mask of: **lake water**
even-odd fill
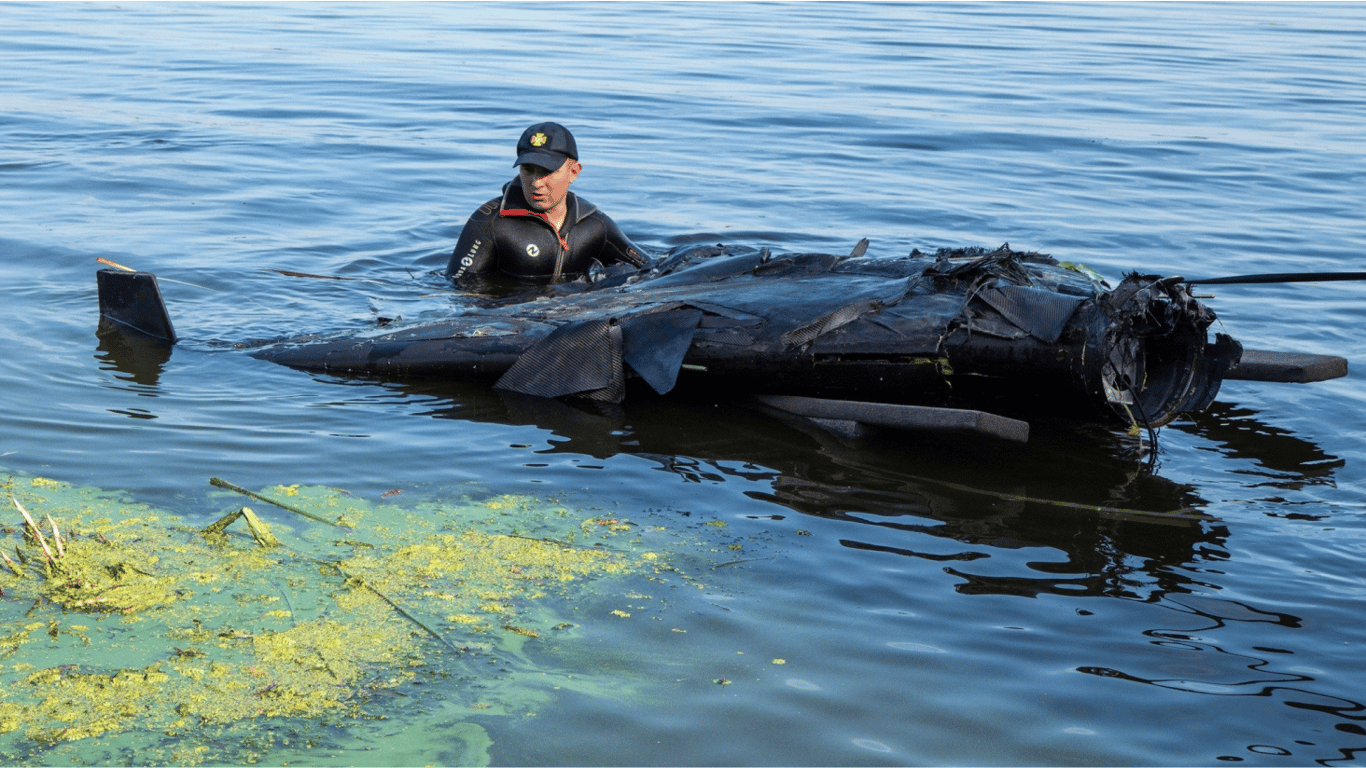
[[[398,505],[510,494],[557,500],[581,518],[623,518],[679,542],[671,552],[694,583],[582,598],[633,616],[586,610],[566,642],[527,641],[526,659],[540,672],[598,680],[597,692],[543,685],[528,712],[492,715],[464,707],[467,687],[514,683],[498,674],[457,672],[387,720],[259,721],[259,728],[316,731],[307,742],[254,741],[252,760],[289,764],[714,765],[1358,765],[1365,764],[1366,436],[1362,283],[1222,286],[1209,301],[1225,330],[1249,347],[1345,355],[1356,368],[1347,378],[1307,386],[1228,382],[1210,411],[1162,429],[1154,466],[1134,457],[1130,437],[1072,425],[1040,425],[1027,448],[904,436],[849,444],[731,403],[630,402],[605,417],[566,407],[522,410],[476,385],[347,381],[288,370],[242,355],[230,343],[453,310],[439,275],[467,216],[512,176],[513,143],[526,124],[552,118],[575,131],[585,169],[575,187],[650,251],[716,241],[786,251],[844,252],[867,236],[871,255],[1002,243],[1089,265],[1115,283],[1128,270],[1197,276],[1366,269],[1366,6],[1359,4],[737,4],[212,4],[0,3],[0,318],[0,470],[110,490],[205,523],[244,501],[208,485],[215,475],[250,489],[303,483]],[[96,257],[157,273],[182,341],[166,359],[134,363],[96,338]],[[205,747],[204,762],[244,761],[243,744],[187,728],[38,744],[19,730],[0,736],[0,763],[168,762],[175,746]],[[1160,526],[1084,507],[1194,511],[1208,520]],[[5,631],[32,618],[10,600]],[[340,276],[348,281],[289,278],[272,269]],[[457,750],[475,730],[488,737],[485,750]]]

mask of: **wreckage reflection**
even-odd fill
[[[142,388],[156,388],[174,347],[163,341],[132,333],[125,333],[114,327],[102,326],[98,333],[99,341],[95,356],[102,369],[113,371],[116,377]]]
[[[1189,415],[1181,421],[1172,424],[1171,428],[1199,436],[1217,444],[1219,451],[1227,457],[1253,462],[1257,468],[1251,472],[1264,478],[1261,484],[1293,491],[1309,485],[1324,485],[1333,483],[1335,471],[1345,465],[1345,459],[1328,454],[1316,444],[1299,438],[1287,431],[1258,420],[1256,411],[1227,402],[1215,402],[1203,412]]]
[[[573,453],[603,459],[620,453],[647,457],[688,482],[732,480],[767,482],[767,490],[748,493],[805,515],[861,523],[869,533],[840,542],[845,546],[937,561],[963,580],[959,592],[981,594],[1149,597],[1189,591],[1189,578],[1181,565],[1223,556],[1228,528],[1202,510],[1209,505],[1192,487],[1168,480],[1147,466],[1136,439],[1094,426],[1036,421],[1028,446],[967,437],[950,439],[887,432],[851,443],[806,422],[786,420],[752,405],[632,396],[625,406],[569,402],[498,392],[481,385],[423,382],[389,385],[436,405],[424,413],[433,417],[535,426],[554,433],[548,453]],[[1342,463],[1313,444],[1258,422],[1250,412],[1216,404],[1210,415],[1184,427],[1241,458],[1252,456],[1288,481],[1323,482]],[[905,546],[904,531],[993,548],[1051,548],[1065,556],[1030,565],[1028,576],[990,576],[973,573],[969,561],[987,556],[978,552],[949,555],[920,552]]]
[[[1017,550],[1042,548],[1061,553],[1030,562],[1028,575],[979,574],[969,562],[988,557],[979,550],[944,556],[885,543],[916,539],[875,534],[841,540],[843,546],[944,562],[946,572],[962,580],[955,588],[962,594],[1108,596],[1147,599],[1155,594],[1186,590],[1189,578],[1178,566],[1222,548],[1228,531],[1199,510],[1206,504],[1192,489],[1148,472],[1137,458],[1128,456],[1133,446],[1102,430],[1086,431],[1054,425],[1034,432],[1037,444],[1012,450],[964,441],[936,441],[932,444],[903,445],[890,435],[855,446],[807,428],[825,461],[790,465],[772,484],[771,500],[802,513],[859,522],[885,532],[913,532],[982,547]]]

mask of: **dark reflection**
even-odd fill
[[[423,412],[434,417],[537,426],[555,434],[545,452],[587,455],[600,459],[623,453],[650,457],[664,470],[691,481],[737,477],[768,482],[767,490],[752,494],[804,514],[863,523],[869,533],[848,546],[869,548],[902,547],[879,532],[914,531],[976,547],[1049,547],[1069,554],[1067,563],[1040,566],[1038,579],[1027,584],[964,575],[964,590],[1033,594],[1046,591],[1122,594],[1135,578],[1126,572],[1141,567],[1150,573],[1170,573],[1164,566],[1189,562],[1200,549],[1219,549],[1224,528],[1199,510],[1206,504],[1192,489],[1146,471],[1133,439],[1101,429],[1038,423],[1030,443],[1023,446],[982,438],[949,438],[886,432],[850,443],[806,422],[784,420],[742,403],[662,398],[634,390],[620,408],[508,395],[477,383],[407,382],[390,386],[431,403]]]
[[[960,581],[958,591],[971,594],[1110,596],[1144,599],[1199,590],[1186,563],[1226,559],[1227,527],[1203,511],[1208,504],[1191,486],[1175,483],[1150,470],[1136,438],[1091,425],[1034,420],[1030,443],[1021,445],[981,438],[883,432],[852,442],[811,424],[740,402],[653,396],[645,387],[632,391],[623,406],[536,398],[499,392],[484,383],[407,382],[386,385],[432,404],[422,412],[433,417],[536,426],[554,433],[546,453],[570,453],[604,459],[620,453],[644,456],[689,482],[735,479],[767,481],[767,488],[749,494],[807,515],[861,523],[868,534],[842,540],[844,546],[942,562]],[[1258,423],[1248,412],[1217,404],[1213,414],[1193,426],[1200,435],[1262,465],[1279,467],[1281,482],[1325,482],[1340,462],[1306,441]],[[1006,576],[974,573],[970,562],[986,557],[980,548],[1041,550],[1040,561],[1028,563],[1029,573]],[[962,552],[918,552],[901,533],[916,533],[959,543]]]
[[[625,413],[620,405],[591,401],[566,401],[498,391],[495,396],[501,401],[505,411],[506,423],[534,425],[568,438],[566,445],[573,444],[573,452],[603,459],[625,452],[622,448],[620,436],[626,425]]]
[[[1299,438],[1286,431],[1267,424],[1256,418],[1256,412],[1231,403],[1215,402],[1206,410],[1180,422],[1171,424],[1171,428],[1197,435],[1218,444],[1221,452],[1231,458],[1253,461],[1264,470],[1268,486],[1295,490],[1307,485],[1331,483],[1334,471],[1345,465],[1345,460],[1326,453],[1316,444]]]
[[[163,340],[155,339],[142,334],[125,332],[112,325],[102,324],[97,333],[99,342],[95,356],[102,368],[115,371],[117,378],[147,387],[156,387],[172,351],[172,346]]]
[[[621,453],[644,457],[687,482],[747,481],[748,494],[805,515],[860,524],[842,527],[841,546],[872,554],[933,562],[957,580],[953,588],[961,595],[1109,597],[1143,602],[1166,609],[1174,620],[1142,632],[1148,643],[1175,653],[1117,655],[1118,662],[1075,668],[1085,674],[1202,695],[1269,697],[1287,707],[1317,712],[1337,720],[1341,731],[1366,721],[1366,707],[1350,698],[1315,692],[1319,680],[1290,662],[1296,651],[1265,645],[1221,644],[1213,638],[1230,625],[1264,624],[1277,629],[1300,630],[1306,619],[1211,595],[1201,574],[1217,574],[1229,556],[1229,528],[1204,510],[1211,505],[1190,486],[1168,480],[1149,468],[1135,438],[1076,423],[1033,421],[1030,443],[1021,446],[982,438],[948,438],[884,432],[851,443],[804,421],[788,419],[749,404],[631,392],[623,407],[502,395],[486,384],[426,382],[389,385],[424,405],[425,416],[535,426],[553,433],[543,451],[607,458]],[[1328,483],[1342,462],[1302,439],[1260,423],[1251,412],[1218,403],[1212,413],[1185,427],[1232,457],[1255,462],[1282,483]],[[1261,755],[1291,755],[1326,765],[1352,762],[1358,750],[1338,749],[1342,757],[1324,757],[1333,747],[1302,740],[1282,744],[1250,739],[1243,753],[1218,758],[1235,762]],[[1002,568],[1005,551],[1019,559]]]
[[[1341,732],[1365,736],[1366,706],[1356,700],[1314,691],[1310,686],[1319,680],[1300,669],[1277,670],[1278,656],[1294,655],[1291,650],[1263,647],[1250,648],[1258,654],[1232,651],[1203,639],[1232,624],[1263,623],[1294,629],[1303,626],[1303,619],[1294,615],[1263,610],[1238,601],[1187,594],[1166,596],[1159,604],[1179,615],[1180,628],[1146,630],[1153,644],[1198,653],[1182,655],[1189,660],[1173,664],[1164,657],[1162,663],[1141,667],[1144,656],[1133,655],[1133,668],[1122,670],[1109,667],[1081,666],[1077,672],[1193,694],[1211,696],[1249,696],[1270,698],[1290,708],[1318,712],[1340,720],[1334,727]],[[1366,746],[1353,749],[1337,748],[1338,757],[1312,757],[1334,747],[1305,740],[1282,744],[1249,744],[1245,750],[1255,754],[1298,757],[1297,764],[1341,765],[1355,764],[1356,754],[1366,752]],[[1217,758],[1224,761],[1240,761],[1246,758],[1232,755]]]
[[[1145,596],[1152,593],[1188,589],[1189,578],[1175,568],[1208,551],[1220,551],[1228,531],[1199,510],[1206,504],[1192,489],[1145,471],[1140,460],[1129,458],[1131,443],[1108,432],[1047,423],[1036,430],[1030,446],[1014,447],[971,441],[908,442],[889,435],[853,446],[812,428],[804,429],[822,461],[773,458],[784,471],[774,481],[768,498],[803,513],[861,522],[885,530],[916,532],[976,547],[1015,549],[1043,547],[1063,554],[1062,562],[1032,562],[1030,576],[974,575],[967,564],[981,553],[971,551],[949,558],[901,549],[898,553],[933,560],[955,560],[944,569],[962,580],[956,589],[966,594]],[[874,533],[860,541],[845,540],[845,546],[892,551]]]

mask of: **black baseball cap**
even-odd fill
[[[531,164],[553,171],[558,170],[566,159],[578,159],[576,143],[569,130],[554,122],[543,122],[528,127],[522,134],[517,144],[517,158],[514,165]]]

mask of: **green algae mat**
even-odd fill
[[[558,674],[530,650],[571,641],[585,617],[623,619],[642,589],[698,585],[652,545],[653,526],[524,497],[420,501],[406,507],[389,498],[365,501],[336,488],[284,486],[248,491],[218,480],[223,516],[194,522],[111,493],[43,478],[13,475],[0,494],[0,695],[0,764],[244,764],[326,752],[339,763],[363,763],[363,755],[329,752],[360,732],[379,739],[407,715],[417,722],[437,709],[445,719],[441,751],[411,755],[413,763],[487,764],[490,738],[475,720],[502,715],[523,717],[563,689],[596,695],[630,696],[629,686],[588,675]]]

